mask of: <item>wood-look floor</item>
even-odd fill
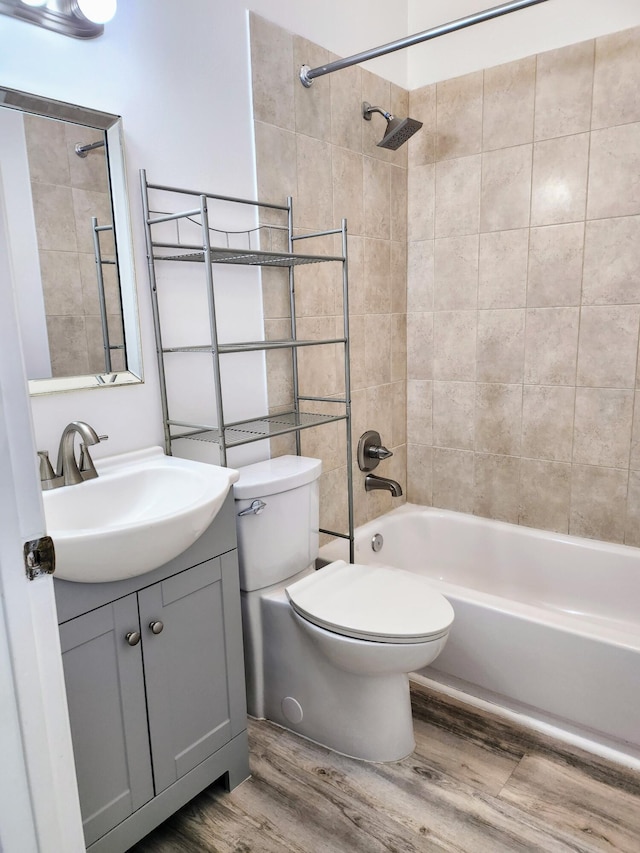
[[[429,853],[441,850],[468,853],[519,853],[524,850],[551,853],[617,851],[640,853],[640,775],[511,724],[415,684],[412,693],[417,748],[411,756],[394,764],[370,764],[343,757],[265,721],[249,721],[252,778],[228,794],[219,785],[209,788],[132,849],[136,853],[381,853]]]

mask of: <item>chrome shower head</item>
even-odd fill
[[[422,123],[409,117],[402,119],[398,118],[376,106],[372,106],[367,102],[363,102],[362,109],[363,119],[370,121],[373,112],[377,112],[384,116],[387,121],[387,127],[384,137],[376,146],[392,150],[396,150],[422,127]]]

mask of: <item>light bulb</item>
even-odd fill
[[[32,7],[38,7],[46,5],[47,0],[21,0],[22,4]]]
[[[116,10],[117,0],[76,0],[77,7],[83,16],[90,21],[97,24],[103,24],[109,21],[114,17]]]

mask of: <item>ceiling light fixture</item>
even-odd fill
[[[81,39],[95,38],[103,34],[105,23],[112,19],[116,11],[117,0],[0,0],[0,13],[65,35]]]

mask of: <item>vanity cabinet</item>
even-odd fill
[[[110,584],[84,584],[56,581],[64,669],[86,847],[99,853],[118,853],[124,851],[210,783],[226,774],[229,790],[249,775],[241,624],[235,532],[232,508],[229,499],[209,530],[182,556],[148,575]]]

